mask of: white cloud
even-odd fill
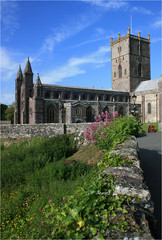
[[[2,38],[3,38],[7,41],[9,41],[12,35],[14,35],[16,30],[20,27],[20,25],[18,19],[19,6],[17,2],[13,1],[2,1],[1,4],[1,16],[0,18],[2,26],[1,34]]]
[[[0,50],[0,64],[1,66],[0,71],[2,79],[0,80],[5,81],[10,80],[13,75],[15,75],[15,69],[18,69],[19,64],[13,60],[11,56],[10,55],[10,54],[5,48],[1,47]]]
[[[160,41],[162,41],[162,37],[158,38],[155,38],[151,39],[151,43],[156,43]]]
[[[0,101],[1,103],[9,105],[12,104],[15,100],[15,94],[14,93],[10,94],[12,93],[5,93],[7,94],[2,94]]]
[[[58,28],[52,30],[51,34],[48,35],[44,41],[41,51],[42,52],[49,51],[53,51],[55,45],[75,35],[83,30],[88,27],[95,21],[96,17],[95,15],[87,16],[83,15],[79,17],[77,18],[79,19],[72,19],[69,23],[62,25]]]
[[[133,7],[132,9],[131,7],[131,12],[136,12],[144,14],[153,15],[152,11],[143,7]]]
[[[43,83],[56,83],[61,81],[66,78],[75,76],[86,73],[86,68],[88,65],[89,64],[94,64],[94,65],[96,68],[103,67],[106,62],[110,61],[110,60],[107,55],[107,54],[110,50],[110,48],[106,46],[101,46],[97,51],[85,56],[78,58],[75,57],[70,59],[69,60],[65,65],[60,67],[61,68],[54,69],[46,73],[45,75],[41,76],[41,79]]]
[[[162,19],[158,20],[152,24],[152,27],[155,28],[161,28],[162,26],[162,20],[160,20]]]
[[[116,10],[122,8],[120,7],[124,7],[128,6],[128,2],[119,0],[118,1],[108,0],[81,0],[86,3],[90,3],[92,5],[103,8],[105,10],[110,10],[108,9],[112,10],[112,9]]]

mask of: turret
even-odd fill
[[[30,123],[29,122],[29,98],[32,98],[33,94],[33,74],[30,62],[28,57],[27,61],[23,75],[23,80],[21,88],[21,110],[22,108],[21,115],[21,123],[26,124]]]
[[[29,57],[28,57],[24,71],[24,73],[30,74],[33,75],[33,74],[30,62]]]
[[[39,72],[37,75],[37,76],[34,86],[34,97],[37,98],[41,98],[42,96],[42,84],[39,76]]]
[[[20,95],[21,87],[23,79],[22,70],[21,71],[21,67],[19,64],[19,68],[15,81],[15,102],[14,117],[14,123],[16,124],[20,124]]]
[[[30,62],[29,57],[28,57],[24,71],[23,76],[23,84],[30,87],[30,88],[33,87],[33,74]]]

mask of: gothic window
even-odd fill
[[[119,111],[118,111],[120,116],[123,116],[124,114],[124,110],[123,106],[120,106]]]
[[[103,101],[103,95],[99,95],[99,101]]]
[[[151,114],[151,103],[148,103],[148,114]]]
[[[123,102],[123,97],[121,95],[119,98],[119,102]]]
[[[123,59],[124,61],[124,56]]]
[[[117,64],[117,60],[116,58],[116,62]]]
[[[92,101],[95,100],[95,95],[91,94],[90,97],[91,102]]]
[[[82,108],[78,107],[76,110],[76,114],[77,116],[81,116],[82,114]]]
[[[59,97],[59,93],[58,92],[54,92],[54,99],[58,99]]]
[[[139,63],[138,68],[138,74],[140,78],[141,76],[141,63]]]
[[[87,94],[83,94],[82,96],[82,100],[86,100],[87,98]]]
[[[126,68],[124,72],[125,72],[125,76],[127,73]]]
[[[105,101],[110,101],[110,96],[108,95],[105,96]]]
[[[119,47],[118,48],[118,52],[121,52],[121,48],[122,50],[121,46]]]
[[[78,100],[79,95],[77,94],[79,93],[74,93],[73,95],[73,99],[76,100]]]
[[[55,111],[54,106],[50,105],[52,106],[49,106],[47,113],[47,122],[50,123],[54,123],[55,117]]]
[[[70,99],[70,93],[65,93],[64,96],[65,101],[66,100]]]
[[[45,99],[48,98],[50,98],[50,93],[51,92],[47,91],[45,93]]]
[[[120,64],[118,67],[118,74],[119,78],[122,78],[122,66]]]
[[[106,111],[109,112],[109,108],[106,106],[103,110],[104,114]]]
[[[86,122],[92,122],[93,120],[92,108],[90,105],[88,108],[87,106],[86,113]]]
[[[114,72],[114,78],[116,78],[116,72]]]

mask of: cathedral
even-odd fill
[[[128,28],[126,35],[122,37],[118,33],[118,39],[114,40],[111,37],[111,60],[112,88],[111,90],[103,89],[76,87],[58,85],[42,84],[41,78],[38,74],[34,84],[33,81],[33,73],[29,58],[28,59],[23,74],[20,66],[15,81],[15,101],[14,124],[28,124],[51,123],[75,123],[94,122],[94,116],[106,111],[113,112],[118,111],[120,115],[127,115],[137,112],[135,113],[142,116],[142,122],[161,121],[161,114],[162,98],[161,94],[162,90],[162,78],[153,80],[150,80],[150,35],[146,38],[142,38],[139,31],[138,36],[130,34],[130,29]],[[136,103],[132,101],[132,95],[136,95]]]

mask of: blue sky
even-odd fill
[[[116,1],[93,0],[67,1],[11,1],[1,0],[1,98],[1,103],[10,104],[14,101],[15,80],[20,63],[23,72],[28,56],[30,59],[32,68],[34,75],[34,83],[38,72],[42,83],[55,84],[71,86],[91,87],[108,89],[111,88],[111,64],[110,37],[117,38],[119,31],[122,37],[127,34],[127,28],[131,26],[130,20],[132,15],[132,34],[137,35],[140,30],[141,36],[147,38],[148,32],[151,36],[151,79],[159,78],[161,73],[161,30],[162,22],[161,1],[124,1],[120,0]]]

